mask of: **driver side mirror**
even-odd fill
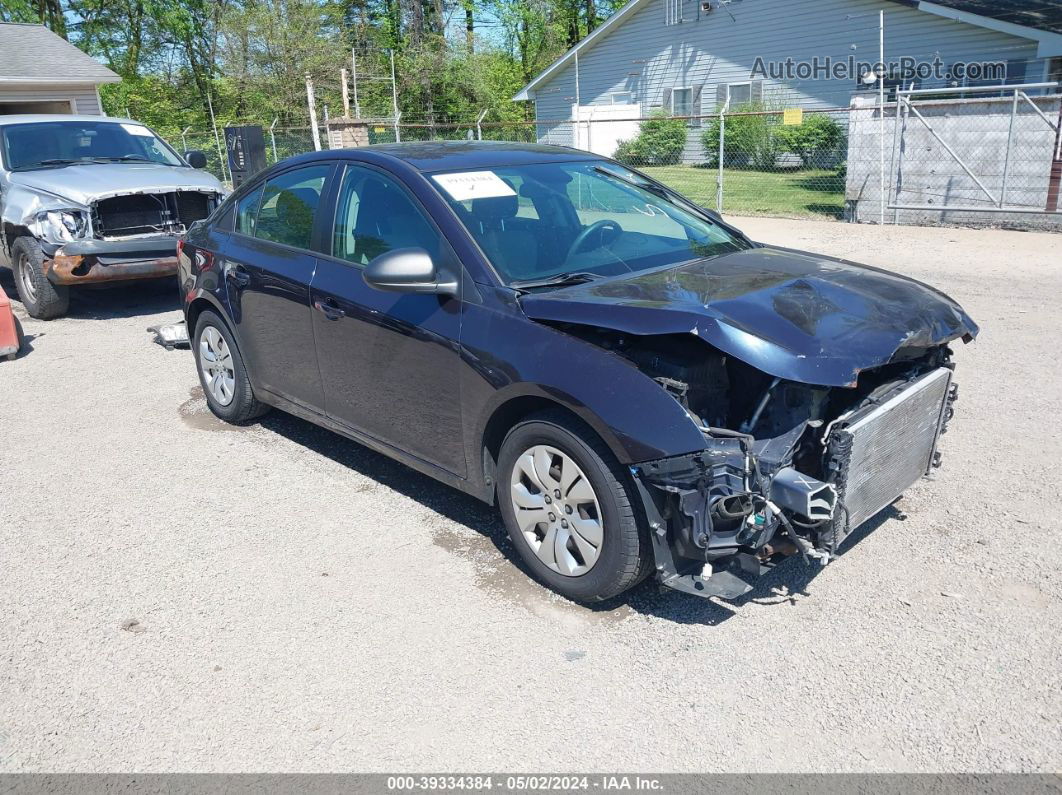
[[[207,159],[205,153],[199,150],[191,150],[184,153],[184,158],[191,167],[197,169],[205,169],[207,165]]]
[[[373,288],[385,291],[413,293],[431,293],[456,296],[458,292],[458,285],[455,278],[439,271],[428,252],[420,248],[400,248],[381,254],[368,263],[363,272],[364,281]]]

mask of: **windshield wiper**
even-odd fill
[[[103,157],[94,158],[94,160],[109,162],[138,162],[151,163],[156,161],[141,156],[133,155],[125,155],[121,156]]]
[[[36,163],[21,165],[11,169],[14,171],[30,170],[43,167],[62,166],[76,164],[83,162],[83,161],[72,159],[62,159],[57,158],[53,159],[46,159]]]
[[[604,278],[601,274],[589,272],[567,272],[533,279],[516,280],[509,282],[509,286],[518,289],[528,289],[542,287],[564,286],[584,283]]]
[[[662,187],[647,181],[632,179],[601,166],[595,166],[594,171],[601,174],[618,180],[634,187],[646,190],[674,205],[674,198],[671,193]]]

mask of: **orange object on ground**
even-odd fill
[[[9,299],[2,289],[0,289],[0,357],[11,359],[15,358],[20,348],[20,342],[18,332]]]

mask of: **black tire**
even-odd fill
[[[46,320],[52,319],[65,315],[69,307],[69,287],[52,285],[44,273],[44,256],[39,244],[32,238],[23,236],[16,239],[12,247],[12,269],[18,294],[28,314],[35,319]],[[27,289],[25,282],[29,282],[32,292]]]
[[[498,461],[497,501],[512,542],[534,577],[551,589],[574,601],[597,602],[619,595],[644,579],[651,570],[652,554],[629,476],[600,438],[585,424],[561,412],[548,411],[527,418],[512,428],[503,441]],[[540,560],[520,530],[509,493],[512,472],[520,455],[534,446],[543,444],[555,448],[572,458],[590,481],[602,513],[603,538],[596,563],[582,576],[568,576],[552,570]]]
[[[208,405],[212,413],[219,418],[232,424],[244,424],[267,413],[270,407],[256,399],[240,351],[228,326],[215,312],[207,310],[202,312],[197,320],[195,332],[190,341],[198,375]],[[205,379],[200,360],[200,341],[204,332],[209,327],[215,329],[223,338],[232,358],[234,385],[232,400],[225,406],[214,397]]]

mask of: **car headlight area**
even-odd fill
[[[88,235],[89,225],[87,214],[80,210],[71,209],[67,210],[50,210],[39,213],[36,220],[42,237],[52,242],[69,242],[84,238]]]

